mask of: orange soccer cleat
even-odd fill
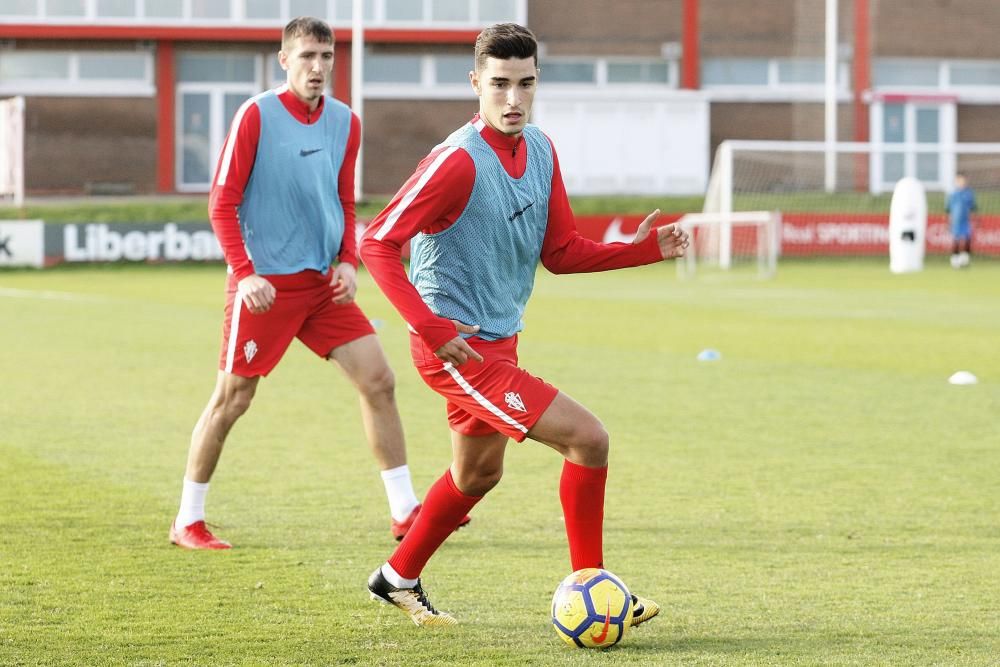
[[[232,549],[231,544],[217,538],[208,530],[204,521],[197,521],[179,530],[176,527],[175,523],[172,523],[170,531],[170,542],[183,548],[198,550],[219,550]]]
[[[414,522],[421,509],[421,505],[419,503],[404,520],[400,521],[392,519],[391,524],[391,532],[393,536],[397,541],[401,541],[407,533]],[[470,523],[471,517],[466,514],[456,528],[456,531]]]

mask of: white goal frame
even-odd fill
[[[774,276],[777,268],[777,259],[780,252],[781,226],[781,213],[776,211],[749,211],[722,213],[693,213],[682,216],[676,223],[691,236],[691,245],[682,260],[677,263],[678,273],[683,278],[693,277],[696,273],[698,264],[709,261],[718,263],[719,268],[728,269],[732,267],[732,236],[734,227],[755,227],[755,258],[758,275],[763,278]]]
[[[24,97],[19,96],[0,101],[0,201],[10,199],[15,207],[22,207],[24,200],[24,118],[25,102]]]
[[[737,214],[735,200],[740,196],[746,209],[781,208],[772,196],[795,193],[824,195],[833,193],[864,192],[870,195],[888,194],[881,169],[884,161],[891,157],[904,165],[904,176],[917,176],[914,155],[921,154],[938,156],[937,181],[924,184],[936,191],[948,191],[956,173],[969,168],[983,170],[995,161],[1000,172],[1000,143],[908,143],[745,140],[726,140],[717,148],[703,207],[703,213],[719,216],[717,258],[720,268],[729,268],[732,260],[732,227],[727,221]],[[769,199],[754,203],[752,195],[758,191],[745,189],[747,162],[742,156],[748,156],[766,165],[768,156],[781,159],[783,168],[794,167],[797,155],[808,158],[808,163],[822,167],[806,179],[806,187],[786,190],[760,190],[759,194]],[[858,175],[863,175],[864,181],[859,183]]]

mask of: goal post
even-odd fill
[[[781,213],[776,211],[742,211],[726,213],[693,213],[682,216],[676,223],[690,236],[690,245],[683,259],[677,263],[679,276],[687,278],[693,277],[700,267],[715,266],[725,270],[747,266],[755,269],[758,276],[764,278],[773,276],[777,268],[777,261],[780,250]]]
[[[16,207],[23,207],[24,195],[24,115],[25,105],[24,96],[0,100],[0,201],[8,200]]]
[[[977,254],[1000,256],[1000,143],[876,143],[854,142],[731,140],[718,145],[702,212],[723,216],[746,211],[781,211],[779,249],[781,257],[839,256],[844,257],[888,257],[889,243],[888,223],[891,195],[897,182],[904,177],[915,177],[926,188],[928,209],[927,253],[940,255],[949,253],[950,237],[945,202],[958,172],[964,174],[977,196],[975,220]],[[723,223],[719,229],[718,264],[726,268],[731,257],[729,226]]]

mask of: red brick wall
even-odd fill
[[[478,109],[478,101],[470,88],[468,101],[386,100],[367,100],[364,107],[365,121],[364,129],[363,190],[366,195],[387,195],[395,193],[415,169],[421,159],[454,130],[469,120]]]
[[[151,98],[81,98],[27,97],[25,114],[25,188],[34,194],[77,193],[87,190],[89,184],[121,184],[137,193],[154,193],[156,182],[156,113],[155,100]]]
[[[664,42],[680,42],[682,29],[681,0],[535,0],[528,3],[528,25],[545,45],[549,55],[639,55],[659,57]]]

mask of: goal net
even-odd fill
[[[23,205],[24,191],[24,97],[15,97],[0,101],[0,202],[8,202],[19,207]]]
[[[906,144],[880,144],[849,142],[725,141],[718,147],[705,198],[704,212],[722,217],[744,211],[781,211],[777,252],[781,257],[809,256],[887,257],[889,245],[888,219],[892,192],[898,180],[908,175],[921,180],[927,193],[927,254],[949,254],[951,242],[944,202],[958,172],[964,174],[976,194],[978,210],[974,217],[974,253],[1000,257],[1000,143]],[[723,222],[716,250],[719,264],[725,267],[734,248],[726,245],[727,229]]]
[[[692,277],[700,270],[715,268],[726,270],[748,270],[763,278],[772,276],[776,272],[781,224],[781,213],[774,211],[740,211],[725,213],[693,213],[682,216],[676,223],[690,236],[690,245],[683,259],[677,263],[679,276],[687,278]]]

